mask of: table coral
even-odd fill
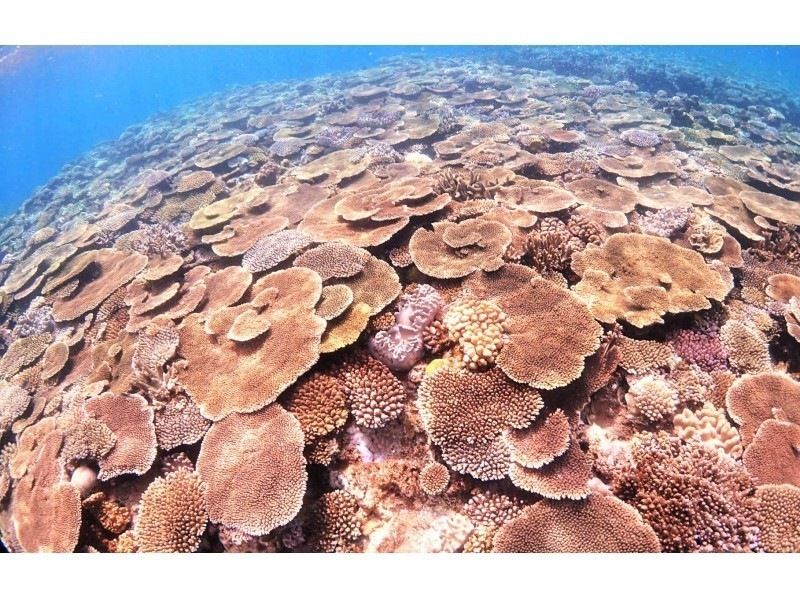
[[[575,288],[578,294],[587,300],[594,316],[604,322],[612,323],[619,318],[639,327],[662,322],[664,314],[696,311],[711,308],[710,298],[722,302],[732,287],[725,278],[706,264],[698,253],[678,247],[663,239],[647,235],[621,233],[612,236],[600,247],[591,246],[573,256],[572,268],[582,278]]]

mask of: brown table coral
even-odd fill
[[[721,302],[731,290],[732,282],[707,265],[699,253],[679,247],[664,239],[648,235],[621,233],[610,236],[600,247],[589,246],[583,251],[573,255],[572,268],[581,278],[574,291],[587,301],[594,316],[602,322],[612,323],[619,318],[639,327],[663,322],[663,315],[703,310],[711,307],[710,298]]]

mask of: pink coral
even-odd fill
[[[423,334],[437,316],[444,304],[442,297],[434,288],[428,285],[421,285],[400,297],[398,310],[395,314],[395,324],[387,330],[376,333],[369,343],[369,348],[372,355],[393,370],[406,371],[412,368],[422,357],[425,350]]]

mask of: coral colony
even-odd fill
[[[132,128],[67,166],[0,226],[0,355],[0,538],[7,551],[156,552],[278,552],[799,551],[800,527],[800,109],[779,93],[637,64],[597,67],[591,51],[519,52],[507,59],[402,59],[374,69],[305,82],[256,85],[214,95]]]

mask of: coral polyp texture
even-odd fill
[[[11,552],[710,552],[783,552],[800,550],[800,166],[800,108],[790,97],[695,74],[691,92],[683,93],[681,71],[630,64],[622,71],[589,51],[514,49],[468,58],[392,59],[372,69],[294,83],[282,82],[236,87],[152,118],[69,164],[0,226],[0,541]]]

